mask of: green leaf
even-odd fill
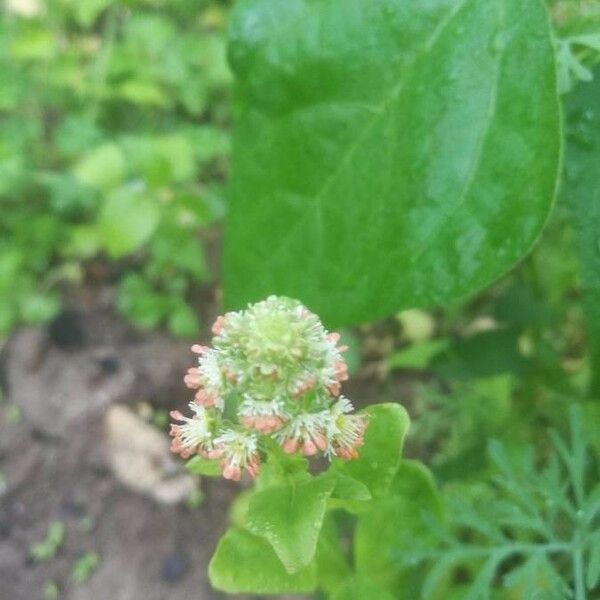
[[[316,569],[314,563],[293,574],[287,573],[271,546],[263,539],[240,529],[231,527],[221,539],[209,565],[209,576],[212,586],[219,590],[229,593],[278,594],[299,594],[312,592],[316,586]]]
[[[589,559],[587,569],[586,580],[587,588],[591,591],[597,586],[600,581],[600,532],[597,532],[591,539],[591,547],[589,553]]]
[[[187,461],[186,468],[191,474],[196,475],[215,477],[221,475],[221,471],[218,460],[209,460],[199,456],[196,456]]]
[[[319,588],[329,593],[331,593],[340,586],[342,582],[350,576],[351,570],[346,558],[341,544],[340,533],[333,517],[329,513],[324,522],[318,542],[316,555],[317,575]]]
[[[86,155],[74,168],[74,174],[79,181],[94,188],[105,191],[109,190],[121,182],[123,178],[125,170],[125,159],[121,150],[116,144],[108,143],[96,148]]]
[[[55,521],[49,524],[47,535],[44,540],[34,544],[30,548],[30,556],[37,562],[44,562],[54,557],[64,542],[65,534],[65,526],[63,522],[59,521]]]
[[[370,491],[373,497],[385,495],[400,463],[404,437],[409,426],[409,417],[404,408],[398,404],[387,403],[370,406],[364,411],[368,418],[368,424],[364,438],[364,444],[359,451],[359,459],[348,461],[335,460],[333,470],[347,475],[364,484]]]
[[[99,15],[108,7],[113,3],[113,0],[87,0],[84,2],[76,2],[74,5],[75,16],[78,23],[84,27],[89,27],[94,24]]]
[[[332,495],[333,499],[338,498],[346,500],[354,500],[364,502],[371,500],[372,497],[368,487],[366,485],[347,475],[342,472],[334,472],[335,481]]]
[[[54,56],[57,49],[57,40],[51,29],[40,22],[37,22],[25,27],[4,52],[8,50],[13,59],[20,61],[50,60]]]
[[[571,205],[581,266],[581,276],[583,287],[592,376],[590,391],[593,396],[600,397],[600,173],[598,168],[600,141],[600,115],[598,111],[600,100],[600,70],[597,68],[594,80],[588,84],[581,84],[576,92],[568,98],[568,143],[566,155],[566,175],[563,192]]]
[[[237,3],[231,26],[230,57],[236,78],[237,116],[234,142],[231,209],[228,215],[224,253],[225,304],[236,308],[274,292],[300,298],[332,327],[384,317],[403,308],[444,303],[484,287],[505,272],[532,247],[546,221],[554,198],[560,151],[560,125],[553,46],[544,6],[540,0],[440,0],[432,3],[413,0],[248,0]]]
[[[357,575],[346,580],[331,596],[331,600],[385,600],[395,600],[395,596],[382,589],[367,576],[363,575]]]
[[[156,199],[128,187],[124,187],[114,192],[106,198],[99,216],[98,228],[101,242],[111,257],[118,258],[135,250],[141,246],[151,237],[159,223],[160,213]]]
[[[366,575],[383,587],[390,590],[411,588],[418,590],[419,579],[422,574],[415,566],[408,568],[402,560],[403,553],[412,552],[419,544],[424,545],[433,538],[425,520],[425,515],[429,514],[441,519],[441,503],[432,477],[425,467],[414,461],[403,461],[386,496],[372,503],[370,510],[360,515],[355,535],[354,551],[357,573]],[[412,597],[405,592],[406,597]]]
[[[20,317],[26,322],[31,323],[42,323],[48,321],[57,314],[60,309],[61,304],[60,297],[55,293],[51,292],[41,293],[32,291],[32,293],[23,297],[19,306]]]
[[[506,373],[519,373],[525,365],[525,360],[519,351],[518,346],[519,330],[515,328],[486,331],[454,340],[445,351],[437,354],[433,357],[430,365],[433,371],[451,379],[468,379],[489,377]]]
[[[129,274],[122,281],[119,287],[118,298],[118,307],[120,312],[128,318],[135,324],[144,329],[156,327],[167,314],[171,305],[171,298],[162,294],[156,292],[148,282],[142,277],[136,274]]]
[[[95,227],[88,225],[80,225],[78,226],[72,226],[69,230],[69,236],[63,248],[63,253],[67,256],[82,259],[87,259],[91,258],[98,252],[99,246],[98,231]]]
[[[117,90],[119,96],[123,99],[135,104],[153,106],[163,108],[168,107],[170,103],[170,98],[162,88],[154,82],[141,79],[132,78],[126,81],[119,86]]]
[[[450,340],[446,338],[441,339],[425,341],[408,346],[390,356],[388,360],[388,366],[391,368],[417,369],[422,369],[426,368],[435,356],[448,348]]]
[[[156,140],[156,146],[158,151],[168,162],[173,176],[173,180],[178,182],[187,180],[192,178],[195,172],[196,165],[195,162],[194,149],[186,137],[179,135],[173,135],[160,138]]]
[[[308,473],[308,459],[299,454],[288,454],[283,451],[280,445],[272,438],[266,437],[261,440],[261,450],[267,454],[267,460],[261,467],[261,471],[259,476],[256,481],[256,486],[259,491],[282,483],[293,483],[305,481],[310,477]]]
[[[182,300],[176,303],[169,317],[168,324],[169,331],[174,335],[184,337],[191,337],[198,333],[200,326],[197,314]]]
[[[266,539],[272,546],[288,573],[296,573],[309,564],[314,558],[318,538],[324,518],[327,500],[333,489],[333,481],[330,477],[322,476],[297,483],[271,486],[259,492],[252,497],[246,518],[246,525],[249,531]]]

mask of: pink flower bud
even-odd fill
[[[224,463],[222,466],[222,473],[224,478],[230,480],[239,481],[241,477],[241,471],[239,467],[232,465],[228,463]]]
[[[299,445],[297,440],[293,438],[287,438],[283,441],[282,445],[282,449],[288,454],[294,454],[298,449]]]
[[[220,335],[222,332],[226,324],[226,316],[218,316],[212,327],[212,333],[216,335]]]

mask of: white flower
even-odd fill
[[[222,474],[225,478],[239,481],[242,473],[245,469],[253,478],[257,475],[260,469],[260,458],[258,452],[258,438],[254,433],[243,432],[232,429],[224,430],[214,441],[215,449],[221,459]]]
[[[331,453],[336,456],[346,459],[353,459],[358,457],[358,449],[364,442],[363,436],[367,423],[366,419],[363,415],[349,414],[354,410],[351,402],[342,395],[332,408],[330,413],[331,417],[327,434],[330,443]]]
[[[194,402],[190,402],[189,406],[194,414],[192,417],[187,417],[178,411],[172,411],[170,414],[173,419],[180,422],[182,424],[171,424],[170,434],[173,438],[171,446],[171,450],[186,458],[198,451],[202,452],[210,448],[212,435],[210,421],[207,417],[206,409]]]
[[[175,411],[171,416],[180,423],[172,425],[173,450],[187,457],[195,452],[212,459],[220,459],[224,478],[239,480],[244,469],[254,476],[258,473],[260,460],[257,443],[259,434],[273,436],[288,453],[300,452],[309,457],[322,451],[328,457],[356,458],[367,422],[364,416],[351,415],[353,405],[340,395],[342,383],[348,379],[347,367],[342,355],[346,348],[338,345],[340,334],[327,331],[317,316],[297,301],[284,297],[270,296],[264,301],[249,305],[247,309],[218,317],[212,328],[213,334],[212,347],[195,344],[191,350],[198,354],[198,366],[188,370],[184,380],[187,386],[195,391],[194,417],[188,418]],[[221,432],[215,440],[213,434],[217,429]]]
[[[284,402],[278,399],[267,401],[257,401],[246,395],[244,400],[238,409],[238,416],[243,426],[248,429],[255,429],[260,432],[266,434],[272,433],[280,429],[289,417],[284,410]]]
[[[327,436],[327,432],[330,426],[329,422],[331,418],[330,411],[323,411],[315,413],[304,413],[294,417],[278,435],[281,444],[284,451],[290,454],[300,451],[306,456],[311,456],[315,454],[319,451],[327,451],[329,446]]]

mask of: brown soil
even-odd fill
[[[225,597],[211,589],[206,577],[207,565],[217,541],[227,526],[227,510],[239,487],[223,480],[204,480],[201,486],[206,498],[200,507],[164,506],[127,488],[114,478],[107,461],[102,417],[114,402],[137,406],[141,401],[162,409],[184,404],[188,395],[180,379],[191,360],[188,341],[175,340],[165,334],[136,332],[112,311],[112,289],[80,294],[69,309],[48,327],[22,329],[3,345],[0,374],[5,395],[0,410],[0,534],[0,599],[5,600],[36,600],[51,597],[43,594],[46,582],[55,582],[62,600],[210,600]],[[54,557],[37,564],[30,556],[30,545],[43,540],[52,521],[65,523],[66,539]],[[399,399],[400,391],[369,378],[357,378],[346,392],[357,401]],[[101,562],[84,583],[73,583],[70,574],[75,560],[89,552],[98,553]],[[214,303],[209,292],[201,310],[204,324],[214,318]]]

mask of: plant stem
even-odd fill
[[[574,583],[575,581],[575,600],[586,600],[587,596],[584,579],[583,554],[580,546],[574,550],[573,555]]]

